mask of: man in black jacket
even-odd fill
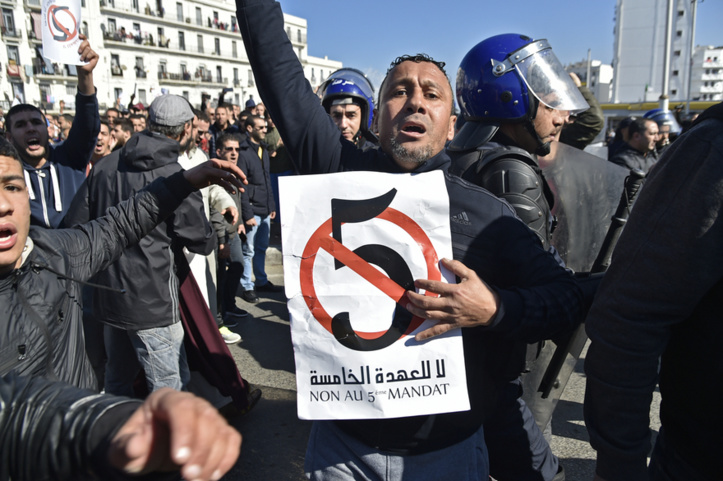
[[[133,382],[142,366],[150,392],[164,386],[180,390],[184,388],[190,376],[183,346],[183,333],[178,302],[178,279],[176,275],[174,258],[185,247],[192,252],[206,255],[213,250],[216,237],[205,216],[201,194],[196,192],[190,196],[142,242],[126,249],[123,256],[95,278],[96,282],[113,289],[94,289],[93,315],[105,325],[105,342],[108,356],[105,385],[106,392],[129,396],[133,394]],[[187,101],[179,96],[167,95],[156,98],[149,109],[149,130],[134,135],[121,150],[114,152],[94,168],[73,202],[65,221],[66,225],[76,225],[105,215],[108,208],[127,198],[157,178],[171,175],[183,169],[176,160],[192,139],[193,113]]]
[[[618,165],[631,169],[636,169],[646,173],[653,165],[657,160],[656,145],[659,135],[659,129],[657,123],[651,119],[637,118],[630,123],[628,129],[628,134],[629,140],[623,144],[617,152],[608,160]]]
[[[177,479],[179,470],[186,479],[203,480],[217,479],[234,465],[239,453],[241,437],[209,403],[190,394],[164,389],[151,394],[144,402],[108,395],[98,395],[65,384],[11,374],[0,378],[0,480],[28,481],[41,479],[68,480],[86,479],[121,480],[154,480]]]
[[[238,186],[230,174],[214,167],[221,167],[243,178],[242,172],[234,165],[216,160],[164,179],[159,179],[127,201],[108,208],[106,216],[73,229],[53,230],[30,226],[30,205],[21,162],[14,148],[7,142],[0,139],[0,280],[0,303],[4,308],[4,314],[0,320],[0,376],[12,371],[23,375],[44,377],[89,389],[95,389],[95,377],[85,354],[82,324],[81,285],[122,255],[125,247],[136,243],[176,209],[190,193],[213,182],[229,187],[231,182]]]
[[[269,153],[264,142],[267,127],[265,120],[260,117],[253,115],[247,118],[244,125],[247,137],[240,145],[238,165],[243,171],[247,172],[249,184],[247,189],[249,201],[253,212],[253,218],[246,222],[246,237],[242,246],[244,262],[241,283],[243,289],[242,298],[248,302],[253,303],[258,302],[257,291],[278,292],[281,288],[272,284],[268,279],[265,270],[265,259],[270,237],[270,223],[276,216],[276,209],[271,186]]]
[[[482,425],[496,396],[497,389],[516,377],[517,340],[534,341],[569,328],[581,317],[581,293],[575,281],[546,253],[533,233],[515,217],[511,207],[489,193],[447,173],[450,161],[443,148],[454,132],[453,94],[441,64],[424,55],[402,57],[393,63],[381,88],[374,122],[380,138],[381,150],[362,151],[340,137],[338,129],[312,92],[284,29],[283,15],[278,4],[269,0],[237,0],[239,25],[260,92],[300,173],[321,173],[360,170],[397,173],[439,170],[445,171],[445,191],[423,195],[449,195],[453,260],[442,261],[461,281],[453,286],[428,280],[417,280],[414,287],[440,294],[439,299],[408,292],[409,304],[404,305],[412,314],[440,322],[416,336],[419,342],[461,326],[471,410],[466,412],[361,421],[317,421],[313,424],[305,468],[313,479],[401,479],[402,474],[407,479],[486,479],[488,471]]]

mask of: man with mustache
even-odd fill
[[[582,311],[582,294],[575,280],[547,253],[532,232],[516,218],[512,209],[488,192],[447,173],[450,160],[443,147],[454,135],[453,92],[442,63],[422,54],[400,57],[393,62],[381,87],[372,129],[379,132],[380,150],[363,151],[341,137],[311,89],[284,29],[283,15],[278,4],[270,0],[237,0],[239,25],[262,99],[277,124],[290,154],[300,173],[323,173],[362,170],[395,173],[445,171],[445,190],[422,195],[448,195],[450,203],[450,226],[454,259],[442,261],[461,281],[453,285],[422,279],[415,281],[415,287],[441,295],[436,299],[408,290],[409,303],[403,306],[414,315],[439,321],[435,326],[415,336],[419,342],[461,327],[471,411],[375,420],[316,421],[313,425],[304,468],[311,479],[438,479],[473,480],[486,479],[489,473],[483,427],[498,390],[519,372],[517,346],[519,338],[532,343],[555,331],[562,332],[578,322]]]

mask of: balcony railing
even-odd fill
[[[212,83],[226,85],[228,81],[228,78],[215,76],[209,72],[197,72],[193,74],[189,72],[176,73],[166,72],[157,72],[158,80],[163,81],[184,82],[199,83]]]

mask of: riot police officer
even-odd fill
[[[378,147],[378,139],[371,131],[374,106],[374,89],[371,83],[361,71],[350,68],[342,68],[332,73],[322,85],[320,90],[323,106],[334,122],[339,128],[344,138],[354,143],[359,149],[366,150]]]
[[[554,54],[548,42],[517,34],[503,34],[486,39],[471,49],[460,64],[456,83],[457,99],[464,123],[447,149],[454,162],[451,171],[508,201],[515,209],[518,215],[538,236],[545,247],[554,251],[550,244],[551,234],[555,224],[551,211],[554,198],[538,164],[536,155],[544,156],[550,153],[550,143],[557,139],[570,113],[585,110],[589,106]],[[522,390],[520,379],[513,379],[500,399],[492,422],[485,424],[485,436],[489,451],[491,475],[498,480],[562,480],[565,475],[521,396]]]
[[[658,124],[659,132],[659,136],[656,142],[656,152],[659,157],[664,149],[681,133],[682,129],[680,125],[677,121],[674,114],[669,110],[658,108],[646,112],[643,117],[654,121]]]

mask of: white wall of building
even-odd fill
[[[586,59],[569,65],[565,67],[568,72],[573,72],[580,78],[581,82],[589,88],[599,103],[605,103],[610,102],[612,91],[613,67],[608,64],[604,64],[599,60],[590,60],[590,80],[587,79],[588,63]]]
[[[710,101],[723,101],[723,47],[703,46],[698,46],[694,55],[693,78],[691,83],[692,89],[691,100]]]
[[[613,102],[624,102],[657,101],[661,94],[663,80],[666,21],[668,0],[617,0],[613,67],[615,71],[613,85]],[[691,0],[673,0],[673,23],[670,56],[669,96],[671,100],[684,100],[687,94],[688,68],[690,62]]]
[[[148,104],[163,91],[187,97],[193,105],[200,106],[203,93],[207,93],[215,100],[224,88],[233,88],[225,97],[225,101],[243,105],[249,97],[259,102],[258,91],[248,61],[242,39],[235,25],[235,2],[228,0],[85,0],[81,9],[83,30],[100,59],[93,75],[101,110],[116,105],[120,96],[120,103],[126,107],[132,93],[136,93],[134,103],[141,102]],[[40,54],[41,40],[34,38],[40,13],[40,0],[0,0],[3,14],[13,16],[15,27],[12,31],[3,28],[2,36],[0,86],[4,95],[0,99],[0,105],[7,110],[15,92],[23,93],[23,101],[41,106],[50,112],[57,112],[59,100],[64,100],[67,110],[73,110],[77,81],[73,71],[62,65],[54,66],[43,61]],[[285,14],[286,30],[312,86],[318,85],[333,71],[343,66],[341,62],[310,56],[308,52],[306,19]],[[17,70],[8,64],[9,55],[18,55],[20,76],[13,76]]]

